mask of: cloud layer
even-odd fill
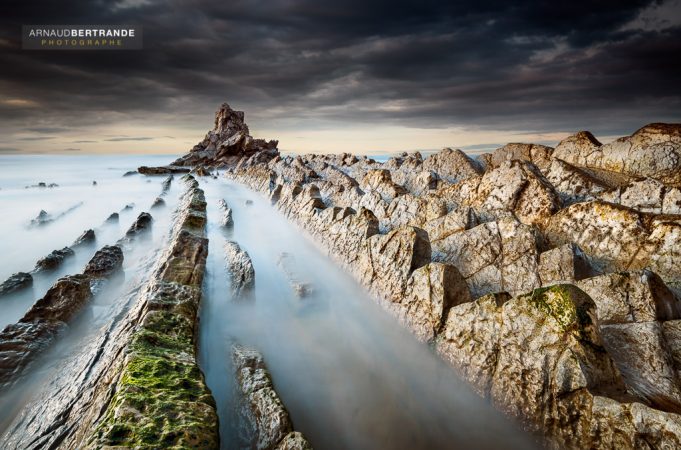
[[[363,127],[464,130],[474,130],[485,143],[484,132],[553,133],[589,129],[602,135],[628,134],[649,121],[681,121],[681,4],[680,0],[575,2],[449,1],[227,0],[144,0],[55,2],[47,0],[28,2],[7,1],[0,22],[0,129],[12,149],[30,140],[52,142],[47,136],[69,136],[70,142],[93,140],[92,146],[133,144],[141,148],[157,139],[168,144],[167,136],[178,137],[172,145],[187,148],[210,126],[213,112],[223,100],[246,112],[252,129],[289,136],[326,130],[350,133]],[[135,24],[144,27],[144,51],[21,51],[20,25],[33,24]]]

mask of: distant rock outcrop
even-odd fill
[[[249,157],[257,153],[264,152],[275,157],[278,153],[277,146],[279,141],[273,140],[267,141],[263,139],[256,139],[250,136],[248,127],[244,120],[244,112],[233,110],[227,103],[223,103],[216,113],[214,129],[209,131],[203,140],[193,147],[189,153],[173,162],[173,166],[227,166],[234,165],[243,157]]]

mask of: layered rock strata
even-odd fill
[[[238,404],[238,416],[244,447],[249,448],[267,450],[312,450],[311,446],[301,433],[293,430],[293,425],[287,410],[276,392],[270,375],[261,354],[255,350],[241,345],[233,345],[231,355],[236,377]]]
[[[267,196],[280,211],[306,231],[420,339],[428,342],[485,397],[543,437],[548,447],[659,448],[681,446],[681,418],[679,410],[681,328],[678,293],[681,286],[681,216],[674,214],[678,195],[675,174],[681,172],[679,125],[654,124],[612,144],[602,145],[585,132],[563,141],[557,148],[519,144],[508,145],[476,161],[449,148],[424,160],[418,153],[392,158],[383,164],[350,155],[309,155],[285,158],[267,153],[243,156],[226,175]],[[631,155],[638,155],[642,162],[634,163]],[[661,160],[653,164],[650,154]]]
[[[186,177],[188,188],[179,208],[179,216],[173,230],[170,247],[163,256],[137,311],[134,329],[122,353],[120,366],[110,368],[110,386],[99,414],[85,439],[85,448],[219,448],[218,425],[215,404],[197,364],[195,351],[197,316],[208,248],[208,242],[205,236],[206,216],[206,204],[203,192],[192,177]]]
[[[122,268],[123,254],[120,248],[105,246],[95,254],[86,266],[82,274],[72,275],[60,278],[32,307],[17,323],[9,325],[0,333],[0,387],[4,388],[23,374],[25,369],[67,329],[69,325],[80,313],[92,298],[92,286],[100,283],[102,279],[108,278]]]

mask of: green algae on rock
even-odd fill
[[[100,448],[104,446],[116,446],[145,449],[160,448],[195,448],[210,449],[219,447],[218,424],[215,403],[207,387],[196,361],[195,346],[195,329],[207,254],[207,240],[205,236],[205,213],[206,203],[203,194],[192,177],[183,177],[188,186],[173,235],[170,248],[166,254],[147,295],[137,327],[127,347],[122,371],[116,383],[116,389],[100,422],[88,441],[88,448]]]

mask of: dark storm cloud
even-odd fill
[[[0,30],[0,91],[31,103],[20,109],[0,100],[0,121],[11,130],[30,119],[44,123],[28,130],[50,134],[61,128],[85,127],[113,121],[130,122],[147,120],[209,128],[213,111],[224,100],[247,112],[249,119],[269,128],[374,123],[429,127],[463,126],[515,130],[558,131],[588,129],[602,133],[628,133],[647,122],[679,120],[681,106],[681,26],[677,23],[660,30],[631,26],[644,11],[654,11],[657,1],[550,2],[468,1],[400,1],[274,0],[240,1],[175,0],[168,2],[129,0],[114,2],[77,0],[68,2],[40,1],[5,1]],[[144,26],[144,51],[19,51],[20,25],[39,23],[117,23]],[[140,140],[144,138],[112,138],[107,141]]]

